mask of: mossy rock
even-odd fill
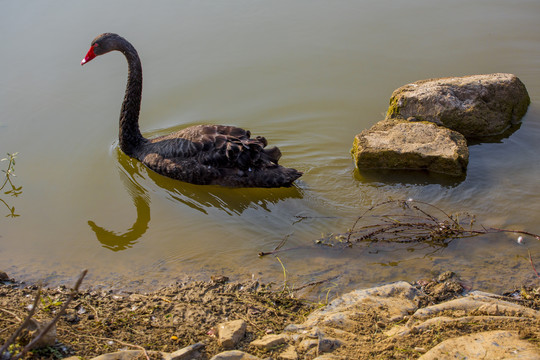
[[[382,120],[370,129],[363,131],[355,137],[351,152],[359,169],[401,169],[424,170],[455,176],[464,176],[467,167],[469,154],[465,138],[458,132],[439,126],[427,121],[413,122],[400,119]]]
[[[475,138],[498,135],[519,122],[525,114],[530,103],[529,95],[523,83],[513,74],[496,73],[485,75],[479,75],[422,80],[400,87],[393,92],[387,113],[386,119],[407,119],[412,118],[432,122],[459,132],[468,138]]]

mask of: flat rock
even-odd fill
[[[501,134],[512,125],[518,123],[525,114],[530,103],[530,99],[524,84],[513,74],[496,73],[492,74],[442,78],[423,80],[408,84],[395,90],[392,95],[386,119],[407,119],[411,117],[424,121],[429,121],[459,132],[468,138],[491,136]]]
[[[411,325],[419,320],[423,320],[432,317],[445,313],[460,311],[466,314],[474,314],[498,316],[517,316],[525,318],[531,318],[540,320],[540,311],[539,311],[506,301],[495,298],[486,294],[487,295],[474,293],[474,292],[464,297],[459,298],[420,309],[414,313],[409,320],[407,325]]]
[[[218,341],[220,345],[227,349],[231,349],[244,337],[247,325],[245,321],[241,320],[234,320],[232,321],[226,322],[218,325]]]
[[[169,354],[163,353],[164,360],[191,360],[199,357],[200,353],[199,350],[207,346],[203,343],[197,343],[192,345],[188,346]]]
[[[260,358],[238,350],[231,350],[229,351],[222,352],[209,359],[212,360],[260,360]]]
[[[336,335],[340,334],[351,339],[349,332],[341,330],[345,328],[352,328],[355,323],[354,317],[361,312],[374,308],[378,309],[378,315],[381,320],[393,322],[401,320],[418,309],[418,300],[422,292],[403,280],[377,287],[357,290],[347,293],[329,303],[328,305],[311,313],[303,324],[290,324],[284,329],[293,339],[299,338],[300,343],[298,347],[302,352],[316,346],[320,347],[319,340],[328,352],[338,347],[343,343],[330,338],[326,338],[324,334],[325,329],[331,329]]]
[[[384,120],[376,124],[372,128],[363,131],[355,137],[351,152],[359,169],[401,169],[424,170],[456,176],[464,175],[468,163],[469,153],[465,137],[457,132],[427,121],[409,121],[401,119]]]
[[[267,335],[260,339],[255,340],[251,342],[251,345],[257,347],[257,348],[266,349],[268,350],[275,347],[283,344],[286,343],[287,339],[288,339],[288,335],[282,334],[277,335],[273,334],[271,335]]]
[[[173,360],[191,360],[199,358],[200,356],[199,350],[205,347],[205,343],[196,343],[171,353],[156,351],[147,351],[147,353],[152,359]],[[140,350],[125,350],[99,355],[91,360],[135,360],[144,359],[145,357],[144,351]],[[247,360],[255,360],[256,359],[244,358],[240,358]]]
[[[119,351],[111,353],[103,354],[92,359],[93,360],[127,360],[144,359],[145,357],[143,350],[126,350],[124,351]],[[148,355],[154,358],[163,358],[165,354],[157,351],[147,351]]]
[[[512,359],[535,360],[540,359],[540,350],[530,343],[520,338],[517,332],[509,331],[490,331],[488,332],[476,333],[446,340],[436,346],[420,357],[419,360],[454,359],[488,359],[493,360]]]

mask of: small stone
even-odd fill
[[[223,284],[228,282],[229,280],[230,279],[226,276],[220,275],[212,275],[211,277],[211,281],[216,284]]]
[[[303,339],[298,346],[301,351],[305,352],[313,348],[318,346],[318,342],[320,342],[316,339]]]
[[[305,325],[295,324],[288,324],[284,329],[284,331],[289,332],[298,332],[306,330],[307,327]]]
[[[333,338],[323,338],[319,340],[319,342],[318,346],[319,352],[331,352],[341,346],[343,343],[341,340]]]
[[[238,350],[229,350],[231,351],[226,351],[218,354],[211,358],[210,360],[261,360],[260,358]]]
[[[128,300],[133,302],[140,301],[145,301],[147,298],[148,297],[140,294],[133,293],[135,294],[130,294],[127,298]]]
[[[283,334],[278,334],[280,335],[267,335],[262,338],[263,339],[258,339],[251,342],[251,345],[256,347],[259,348],[268,350],[283,344],[286,343],[288,336]]]
[[[76,315],[78,314],[70,313],[65,316],[65,321],[71,323],[71,324],[75,324],[79,322],[80,322],[80,318]]]
[[[223,323],[218,325],[218,341],[220,345],[227,349],[230,349],[240,342],[240,340],[244,337],[247,325],[245,321],[241,320],[236,320]]]
[[[142,359],[145,357],[145,353],[141,350],[126,350],[110,353],[99,355],[91,360],[133,360]],[[147,351],[147,354],[152,358],[166,358],[167,354],[162,353],[157,351]]]
[[[167,356],[166,356],[164,360],[188,360],[193,359],[199,356],[199,354],[198,350],[204,348],[206,345],[203,343],[198,343],[191,345],[174,352]]]
[[[278,359],[285,360],[296,360],[298,359],[298,355],[294,346],[290,345],[279,355]]]
[[[0,271],[0,281],[9,281],[10,279],[6,272],[2,271]]]

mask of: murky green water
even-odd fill
[[[540,268],[540,242],[528,237],[521,246],[513,236],[499,234],[452,241],[446,248],[361,245],[348,249],[323,247],[313,242],[324,234],[345,232],[367,207],[389,199],[415,199],[429,202],[449,212],[469,211],[484,225],[540,233],[540,100],[540,1],[497,1],[257,1],[227,1],[165,1],[149,4],[98,1],[0,2],[0,153],[19,152],[13,182],[23,190],[17,198],[3,192],[0,196],[20,216],[12,218],[7,206],[0,203],[0,269],[28,282],[44,279],[51,284],[69,282],[82,267],[90,270],[87,285],[122,288],[159,286],[185,277],[207,278],[212,274],[224,274],[235,278],[258,277],[265,281],[283,282],[283,265],[287,270],[287,279],[294,286],[339,276],[317,289],[323,291],[337,285],[340,290],[401,279],[410,281],[446,270],[458,271],[471,287],[497,291],[523,281],[535,281],[527,250]],[[386,174],[382,176],[356,172],[349,154],[354,135],[383,118],[392,90],[404,84],[426,78],[496,72],[515,73],[525,84],[533,101],[519,130],[498,142],[471,146],[467,178],[459,182],[418,174]],[[117,32],[131,41],[141,54],[145,79],[140,127],[146,136],[161,134],[199,123],[216,123],[242,126],[278,145],[284,154],[281,163],[305,172],[295,189],[229,189],[182,184],[152,173],[117,150],[118,116],[127,74],[126,62],[118,52],[101,57],[82,68],[79,64],[94,37],[103,32]],[[260,259],[256,253],[274,249],[285,238],[284,248],[297,248]],[[297,216],[318,217],[298,222]]]

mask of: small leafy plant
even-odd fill
[[[14,185],[12,181],[12,177],[16,177],[15,172],[16,156],[17,158],[18,153],[7,153],[7,157],[0,160],[0,162],[8,161],[7,169],[1,170],[4,174],[4,180],[0,188],[3,194],[14,197],[18,197],[22,192],[22,186],[18,187]],[[14,206],[10,206],[3,198],[0,198],[0,202],[4,204],[9,211],[9,214],[5,216],[14,218],[20,216],[19,214],[16,214]]]

